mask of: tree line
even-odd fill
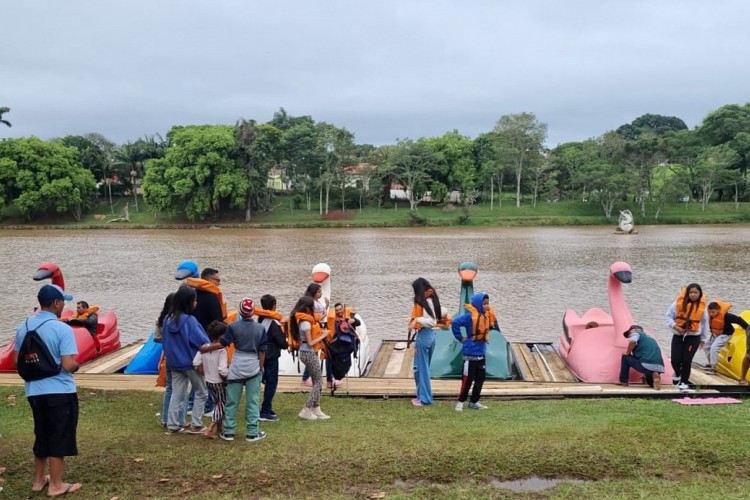
[[[438,137],[397,139],[395,143],[381,146],[357,144],[351,131],[307,116],[290,116],[282,107],[266,124],[243,118],[233,125],[174,126],[163,138],[156,134],[118,145],[97,133],[43,141],[34,137],[0,140],[0,208],[13,205],[29,220],[50,213],[69,213],[78,221],[98,202],[113,205],[113,196],[132,195],[140,191],[150,210],[169,216],[184,214],[188,220],[219,220],[227,214],[241,211],[249,222],[255,213],[284,207],[293,210],[348,210],[390,203],[391,186],[400,186],[414,212],[426,200],[434,204],[457,198],[468,209],[475,203],[513,200],[515,205],[572,200],[598,204],[609,219],[617,202],[630,201],[645,217],[648,210],[656,219],[666,203],[689,200],[705,205],[713,200],[748,201],[747,171],[750,154],[750,105],[726,105],[712,112],[692,131],[677,117],[647,114],[595,138],[561,144],[550,150],[546,145],[548,126],[529,111],[500,117],[493,129],[472,139],[454,130]],[[283,197],[268,177],[271,173],[286,189]],[[1,117],[11,109],[2,107],[0,122],[11,125]]]

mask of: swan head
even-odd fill
[[[473,281],[478,272],[477,265],[471,262],[464,262],[459,265],[458,270],[459,275],[462,281],[469,283]]]
[[[329,265],[325,263],[319,263],[314,266],[312,270],[312,281],[319,284],[324,282],[329,278],[331,273],[331,269]]]
[[[629,264],[619,261],[612,264],[610,268],[610,276],[615,277],[613,278],[622,283],[632,283],[632,270]]]
[[[37,269],[33,277],[33,280],[40,281],[47,279],[51,279],[53,284],[58,285],[61,289],[65,289],[64,281],[62,273],[58,265],[52,262],[47,262],[40,265]]]

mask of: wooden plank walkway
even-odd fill
[[[518,372],[518,379],[509,381],[486,380],[482,392],[484,398],[499,399],[541,399],[575,397],[628,397],[671,398],[681,397],[681,393],[673,386],[665,384],[660,392],[643,385],[620,386],[613,384],[586,384],[577,381],[550,343],[512,343],[512,353]],[[343,385],[335,391],[336,396],[391,398],[412,398],[415,390],[412,374],[413,348],[405,349],[405,342],[384,341],[366,377],[344,379]],[[162,392],[163,388],[155,387],[156,375],[126,375],[114,372],[126,365],[142,345],[141,340],[85,365],[75,376],[78,386],[82,388],[101,390],[132,390]],[[750,388],[738,385],[736,381],[722,375],[706,373],[703,367],[694,362],[691,378],[700,388],[687,394],[692,396],[726,394],[750,396]],[[456,399],[460,384],[459,380],[432,379],[433,394],[436,399]],[[302,386],[299,376],[280,376],[278,391],[282,393],[307,393],[310,387]],[[0,386],[23,386],[23,380],[15,373],[1,373]],[[324,395],[330,395],[330,390],[324,389]]]
[[[110,374],[115,373],[125,368],[135,356],[145,343],[144,339],[125,346],[113,352],[84,364],[80,368],[78,373],[104,374],[108,373]]]

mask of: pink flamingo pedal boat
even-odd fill
[[[78,349],[78,354],[74,358],[80,365],[121,348],[120,335],[116,315],[112,310],[99,314],[97,332],[96,336],[92,336],[84,326],[72,326]],[[40,265],[33,279],[39,281],[46,279],[51,279],[52,284],[59,285],[64,291],[65,285],[63,276],[59,267],[55,263],[50,262]],[[0,349],[0,372],[17,372],[13,361],[14,347],[14,340]],[[68,317],[74,315],[73,311],[65,309],[61,317]]]
[[[632,282],[632,271],[630,265],[624,262],[616,262],[609,268],[608,291],[611,315],[598,308],[592,308],[581,316],[571,309],[566,310],[563,320],[563,328],[560,338],[559,352],[565,363],[578,379],[587,383],[619,383],[620,360],[628,342],[622,333],[635,323],[626,303],[622,291],[622,284]],[[662,382],[666,384],[671,382],[671,368],[662,348],[662,357],[666,371],[662,376]],[[635,384],[642,383],[642,374],[631,369],[628,381]]]

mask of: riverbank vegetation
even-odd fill
[[[486,401],[489,410],[454,412],[452,401],[439,401],[432,407],[414,408],[405,400],[376,400],[324,397],[323,406],[333,419],[321,422],[301,421],[296,415],[304,402],[305,394],[279,394],[275,403],[280,422],[261,425],[269,437],[258,443],[216,441],[190,435],[165,436],[154,414],[161,409],[161,393],[80,390],[81,410],[78,438],[80,456],[67,459],[65,479],[84,483],[79,498],[287,498],[473,498],[507,498],[515,493],[501,487],[503,482],[535,477],[565,480],[555,488],[521,497],[584,498],[741,498],[750,484],[746,474],[750,451],[742,439],[750,430],[745,405],[681,406],[668,399],[572,399],[549,401]],[[21,388],[0,387],[3,426],[1,464],[8,468],[2,483],[5,498],[28,497],[32,470],[33,421]]]
[[[631,210],[639,221],[667,222],[681,202],[699,206],[704,215],[714,203],[731,204],[736,215],[750,199],[746,178],[750,157],[750,103],[724,106],[708,114],[701,125],[692,131],[677,117],[647,114],[594,138],[547,148],[547,124],[528,112],[500,116],[494,128],[471,139],[454,130],[439,137],[397,140],[394,144],[379,146],[357,144],[351,131],[306,116],[292,117],[281,108],[267,124],[243,119],[232,125],[173,126],[164,139],[156,134],[118,145],[97,133],[45,141],[33,137],[0,140],[0,207],[3,223],[36,223],[50,219],[85,224],[90,215],[99,215],[99,219],[143,222],[142,214],[173,223],[263,223],[287,225],[277,220],[285,216],[314,225],[338,218],[366,219],[377,213],[376,220],[361,225],[464,224],[498,215],[526,223],[552,223],[550,215],[562,223],[614,223],[620,210]],[[399,203],[406,206],[406,216],[389,209]]]
[[[453,226],[482,227],[557,226],[610,225],[616,231],[616,221],[607,220],[596,205],[578,202],[542,203],[535,207],[523,205],[517,209],[509,198],[502,205],[485,203],[477,204],[468,209],[459,205],[422,205],[418,211],[411,211],[406,202],[392,202],[388,207],[366,207],[361,210],[337,210],[321,215],[315,210],[294,209],[283,203],[273,211],[259,213],[249,222],[245,222],[242,213],[227,214],[218,221],[191,221],[183,214],[167,216],[154,213],[140,200],[140,210],[127,209],[129,215],[125,218],[125,206],[132,206],[132,198],[115,200],[111,209],[109,204],[100,205],[77,221],[58,215],[39,217],[31,225],[15,210],[6,208],[4,220],[0,227],[13,228],[129,229],[226,227],[233,228],[296,228],[323,227],[430,227]],[[644,218],[636,217],[636,225],[671,224],[725,224],[750,223],[750,202],[733,203],[710,203],[704,210],[698,203],[673,203],[663,206],[658,219],[651,215]]]

